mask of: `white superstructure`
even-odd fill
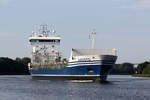
[[[92,62],[99,61],[100,63],[100,61],[105,59],[109,60],[113,58],[110,56],[117,56],[117,50],[115,48],[111,49],[102,49],[96,48],[96,43],[95,45],[96,37],[96,32],[93,31],[89,36],[89,40],[90,38],[92,42],[92,44],[91,48],[82,49],[78,48],[79,49],[75,48],[74,50],[74,47],[71,51],[71,54],[69,60],[69,62],[83,62],[83,61],[87,63]],[[107,59],[106,57],[107,55]]]
[[[39,64],[46,65],[52,62],[54,62],[60,60],[60,53],[58,49],[59,45],[60,45],[61,37],[55,34],[55,30],[53,28],[50,32],[47,28],[47,25],[45,24],[40,26],[40,30],[37,31],[39,32],[34,32],[33,31],[32,36],[29,37],[29,44],[33,47],[31,60],[31,64]]]

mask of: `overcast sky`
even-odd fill
[[[28,44],[28,38],[31,33],[33,29],[34,25],[39,25],[45,23],[49,25],[54,24],[57,34],[61,35],[62,39],[62,52],[64,57],[69,57],[71,48],[90,48],[90,41],[88,38],[88,34],[93,30],[91,29],[96,29],[97,33],[96,44],[97,48],[116,48],[118,51],[118,59],[117,63],[128,62],[137,63],[145,61],[150,59],[150,0],[0,0],[0,56],[8,57],[12,58],[21,57],[30,57],[31,48]]]

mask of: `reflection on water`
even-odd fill
[[[149,94],[150,92],[150,78],[135,78],[131,76],[109,76],[108,79],[109,82],[107,84],[93,83],[79,83],[73,82],[75,83],[69,82],[54,82],[47,80],[31,80],[31,76],[18,76],[12,75],[14,76],[0,76],[0,100],[149,100],[150,96]]]

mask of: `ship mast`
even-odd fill
[[[89,38],[90,40],[91,38],[92,44],[91,48],[94,49],[96,46],[96,33],[94,29],[92,33],[90,33]]]
[[[42,34],[43,37],[48,37],[48,32],[49,32],[47,28],[47,26],[48,25],[45,24],[41,25],[41,30],[40,28],[41,33],[39,34]]]

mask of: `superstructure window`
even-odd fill
[[[39,40],[39,42],[54,42],[54,40]]]
[[[60,42],[60,40],[55,40],[55,42]]]
[[[35,40],[31,39],[33,40],[30,40],[30,42],[38,42],[40,41],[33,39]]]
[[[46,40],[42,39],[42,40],[33,39],[29,41],[32,42],[53,42],[56,43],[54,42],[58,43],[61,41],[59,40]]]

